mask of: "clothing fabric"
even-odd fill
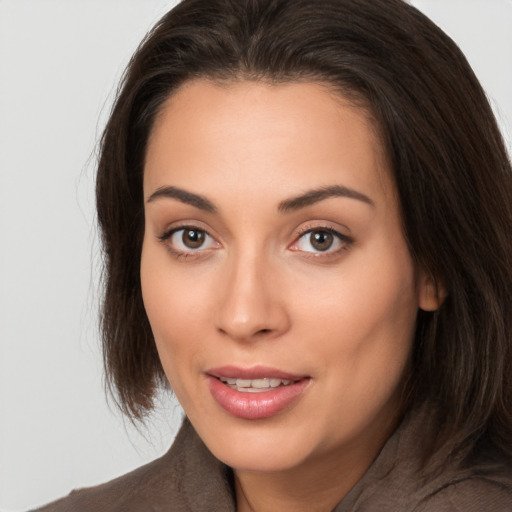
[[[456,463],[436,476],[428,476],[422,472],[419,453],[425,430],[425,417],[419,413],[408,417],[390,438],[364,476],[335,508],[333,512],[512,512],[512,476],[510,467],[506,468],[502,465],[484,471],[476,468],[461,470]],[[67,497],[41,508],[36,512],[216,512],[236,512],[232,471],[213,456],[199,438],[186,418],[171,448],[164,456],[121,477],[96,487],[74,491]]]

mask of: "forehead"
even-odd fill
[[[290,193],[299,192],[303,189],[340,184],[348,187],[363,188],[368,192],[382,194],[394,191],[382,144],[374,123],[367,110],[354,104],[324,84],[296,82],[275,85],[262,82],[241,81],[220,84],[205,80],[195,80],[187,83],[168,99],[158,115],[149,141],[145,168],[144,185],[146,197],[157,187],[171,184],[185,188],[191,187],[203,193],[216,188],[220,182],[228,184],[234,189],[241,186],[266,195],[287,185]]]

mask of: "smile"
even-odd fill
[[[246,369],[230,366],[208,371],[206,375],[209,389],[214,400],[221,408],[232,416],[243,419],[252,420],[269,418],[292,408],[304,395],[312,380],[309,376],[293,375],[273,368],[261,367]]]
[[[261,393],[283,386],[288,386],[294,381],[286,379],[268,378],[249,379],[221,377],[219,379],[230,388],[239,392],[254,393]]]

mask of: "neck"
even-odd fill
[[[285,472],[273,473],[263,473],[235,472],[235,485],[237,505],[237,512],[266,512],[278,510],[285,512],[320,512],[331,511],[348,492],[361,476],[352,471],[346,474],[340,474],[337,464],[336,467],[321,473],[311,470],[307,476],[305,472],[296,469]],[[324,464],[321,469],[327,470]],[[337,478],[332,478],[334,473]]]

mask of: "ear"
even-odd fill
[[[445,287],[436,280],[432,275],[427,272],[422,270],[419,275],[418,288],[418,301],[420,309],[427,311],[436,311],[441,305],[445,299],[447,294]]]

